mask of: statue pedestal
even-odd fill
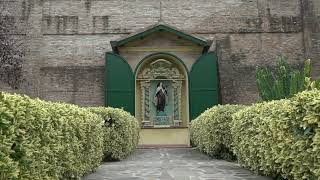
[[[162,128],[158,127],[160,128],[142,128],[140,132],[140,135],[139,146],[143,146],[162,145],[173,145],[186,146],[190,146],[189,129],[186,127],[166,128]]]

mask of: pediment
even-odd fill
[[[174,27],[164,24],[157,24],[152,26],[151,26],[131,34],[127,36],[111,42],[112,49],[117,52],[118,52],[118,47],[120,47],[125,46],[129,44],[135,44],[135,42],[137,42],[147,38],[157,36],[161,34],[165,34],[165,37],[169,37],[168,34],[173,37],[182,41],[189,44],[193,44],[202,48],[205,50],[208,50],[210,46],[211,42],[207,42],[207,41],[201,38],[195,36],[191,34],[186,33]],[[165,39],[161,41],[167,40],[171,40],[163,38]]]

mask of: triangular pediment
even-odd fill
[[[211,43],[203,39],[190,34],[184,32],[174,27],[164,24],[160,23],[162,24],[157,24],[140,30],[127,36],[111,42],[112,49],[117,52],[118,47],[124,46],[129,43],[143,39],[152,35],[160,32],[169,33],[187,41],[188,41],[204,48],[204,49],[208,49],[209,48]]]

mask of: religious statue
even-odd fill
[[[168,102],[167,103],[167,99],[168,93],[166,89],[163,85],[162,82],[159,82],[157,85],[155,96],[155,102],[156,108],[158,112],[163,112],[165,111],[165,107]]]

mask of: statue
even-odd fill
[[[158,112],[163,112],[166,110],[164,110],[167,103],[167,99],[168,93],[166,89],[163,85],[162,82],[159,82],[157,85],[155,96],[155,100],[156,108]]]

